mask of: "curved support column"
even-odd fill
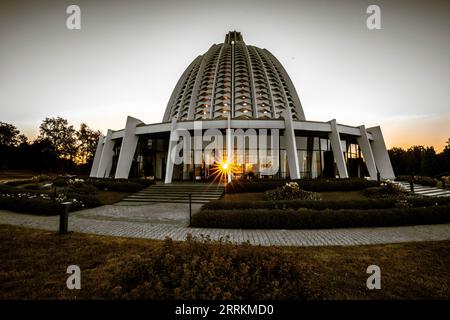
[[[96,177],[97,177],[100,160],[104,144],[104,138],[106,138],[102,135],[100,135],[98,140],[97,147],[95,153],[94,158],[91,169],[89,177],[95,178]]]
[[[364,159],[364,161],[368,170],[370,177],[373,181],[377,179],[377,170],[371,146],[368,137],[367,132],[364,125],[360,126],[359,127],[361,133],[361,136],[356,138],[359,146],[361,149]]]
[[[373,154],[376,166],[379,172],[382,179],[395,179],[395,175],[393,170],[389,156],[381,129],[378,125],[377,127],[368,128],[367,132],[371,133],[374,141],[371,141],[371,147]]]
[[[348,178],[348,173],[344,157],[344,151],[343,151],[339,132],[337,128],[337,124],[335,119],[334,119],[330,121],[329,122],[331,126],[331,132],[329,133],[329,137],[333,153],[336,163],[338,171],[340,178]]]
[[[113,132],[112,130],[108,130],[104,142],[100,159],[97,173],[97,177],[100,178],[108,177],[109,176],[112,165],[113,150],[114,146],[114,142],[111,138]]]
[[[135,153],[138,141],[138,137],[136,134],[136,126],[144,122],[129,116],[127,118],[119,156],[115,176],[116,179],[128,179],[132,163]]]
[[[175,154],[177,150],[177,144],[179,137],[177,131],[176,133],[177,125],[177,119],[174,117],[171,122],[171,130],[168,150],[168,154],[167,158],[166,165],[165,184],[170,184],[172,181],[173,172],[174,166]]]
[[[288,162],[290,177],[292,179],[300,179],[299,164],[297,150],[295,134],[293,126],[293,123],[290,110],[288,107],[284,112],[287,113],[284,115],[285,129],[285,135],[286,147]]]

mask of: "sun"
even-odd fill
[[[223,161],[216,162],[212,167],[212,173],[216,178],[217,179],[222,182],[227,183],[229,173],[233,174],[233,164],[226,161],[227,160],[221,160]]]
[[[227,172],[229,171],[229,164],[226,162],[225,162],[221,164],[221,170]]]

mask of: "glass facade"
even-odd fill
[[[244,150],[238,150],[236,139],[234,143],[233,158],[231,165],[231,171],[234,179],[272,178],[290,178],[288,155],[285,144],[280,142],[285,138],[283,136],[277,137],[279,150],[272,150],[271,136],[266,141],[267,147],[263,151],[256,148],[250,148],[247,137],[244,143]],[[329,139],[325,136],[297,136],[296,139],[300,178],[304,179],[327,178],[336,178],[338,174]],[[129,178],[142,178],[164,180],[165,176],[168,147],[169,142],[167,137],[147,135],[141,135],[139,139],[131,167]],[[198,154],[200,158],[194,165],[194,157],[193,140],[187,155],[191,163],[174,164],[172,180],[177,181],[217,181],[219,175],[218,168],[227,158],[226,149],[226,139],[225,132],[222,132],[222,140],[219,144],[222,149],[221,154],[216,154],[215,150],[205,153],[205,149],[212,140],[203,141],[203,149]],[[362,153],[355,139],[341,140],[349,177],[361,177],[368,176]],[[116,169],[122,141],[118,139],[115,143],[113,151],[113,158],[110,176],[114,176]],[[274,173],[264,170],[272,166],[278,169]],[[180,149],[178,155],[183,158],[185,150]]]

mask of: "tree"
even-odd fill
[[[46,118],[41,124],[39,128],[40,130],[40,135],[38,136],[38,140],[44,139],[49,141],[54,147],[57,153],[58,157],[67,159],[73,161],[77,153],[76,135],[76,131],[73,126],[69,124],[67,120],[60,117],[54,118]]]
[[[19,131],[14,125],[3,122],[0,121],[0,145],[9,146],[15,146],[18,144],[19,140]]]
[[[88,124],[82,123],[79,130],[76,134],[78,141],[78,150],[77,161],[82,164],[85,164],[91,161],[94,157],[98,140],[101,133],[100,131],[95,131],[88,127]]]
[[[408,174],[406,163],[407,163],[407,158],[408,154],[406,150],[396,147],[394,147],[390,149],[389,148],[388,152],[393,168],[395,174],[398,175],[404,175]]]
[[[433,176],[439,173],[440,171],[439,161],[436,153],[434,147],[426,147],[424,150],[423,154],[423,158],[421,164],[421,174],[429,176]]]
[[[408,155],[407,156],[407,166],[409,175],[411,173],[420,174],[420,173],[422,169],[422,162],[425,149],[423,146],[411,146],[407,151]]]

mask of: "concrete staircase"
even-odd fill
[[[418,184],[414,184],[414,193],[417,194],[425,196],[442,197],[450,196],[450,191],[448,191],[434,187],[425,186]],[[410,186],[409,182],[403,181],[397,181],[396,183],[402,188],[407,191],[410,191]]]
[[[130,204],[154,202],[181,203],[189,203],[189,194],[191,194],[192,199],[192,203],[203,204],[212,200],[216,200],[220,198],[224,191],[224,187],[216,184],[200,183],[175,183],[173,184],[159,184],[153,185],[127,197],[122,200],[123,204],[129,203]]]

